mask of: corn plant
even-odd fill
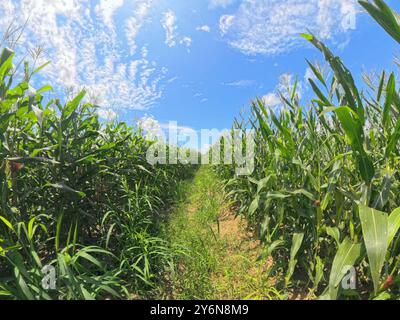
[[[122,122],[103,123],[99,121],[95,107],[85,102],[85,91],[81,91],[74,97],[64,103],[59,99],[47,99],[44,93],[54,90],[49,85],[34,91],[30,81],[44,66],[31,70],[28,62],[24,64],[23,74],[20,78],[13,64],[14,52],[6,47],[0,57],[0,297],[12,299],[115,299],[137,295],[146,295],[151,291],[163,266],[173,258],[176,252],[158,236],[160,223],[167,218],[162,214],[175,198],[177,184],[191,174],[193,168],[180,166],[150,166],[146,160],[146,151],[154,142],[146,139],[139,128],[129,126]],[[47,265],[55,268],[57,277],[57,287],[54,291],[44,289],[41,283],[43,276],[42,269]]]
[[[382,299],[395,298],[400,278],[397,274],[399,266],[399,250],[400,204],[397,195],[399,191],[399,173],[400,101],[394,72],[389,75],[384,71],[379,79],[367,81],[367,89],[358,87],[349,69],[328,47],[312,34],[301,35],[321,52],[332,72],[327,77],[318,65],[307,62],[314,74],[314,79],[307,79],[316,96],[303,107],[297,95],[297,82],[285,92],[279,92],[283,107],[278,111],[266,107],[262,100],[256,99],[251,105],[252,115],[248,120],[237,121],[234,127],[244,130],[251,126],[256,132],[256,169],[252,176],[246,178],[233,176],[234,168],[216,168],[226,180],[227,189],[240,208],[239,212],[258,230],[258,234],[265,247],[265,252],[260,259],[273,255],[276,271],[286,275],[282,285],[289,290],[297,290],[301,286],[322,299],[353,298],[373,298]],[[360,2],[394,39],[400,40],[398,15],[381,0],[375,0],[373,4],[364,0]],[[355,267],[358,290],[343,288],[342,283],[344,276]]]

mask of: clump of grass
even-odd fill
[[[214,195],[210,197],[209,192],[215,191],[215,185],[216,181],[212,176],[212,172],[205,171],[205,168],[201,168],[191,183],[188,182],[181,194],[181,200],[174,210],[170,220],[165,227],[165,236],[169,242],[184,249],[184,253],[180,257],[166,274],[167,280],[164,284],[161,294],[173,299],[210,299],[212,296],[213,288],[210,278],[210,274],[215,268],[217,262],[217,258],[213,251],[218,241],[211,227],[216,221],[219,214],[220,197]]]

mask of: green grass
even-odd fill
[[[169,298],[182,299],[206,299],[211,298],[213,290],[210,280],[210,273],[216,268],[217,258],[214,252],[214,248],[219,245],[216,236],[211,228],[218,218],[220,206],[222,205],[222,193],[215,194],[216,188],[216,182],[211,171],[201,168],[194,178],[193,182],[187,182],[183,191],[181,201],[171,215],[171,220],[165,230],[165,235],[172,244],[185,248],[185,253],[177,263],[174,270],[169,275],[170,279],[166,285],[165,292]]]
[[[171,220],[165,230],[166,237],[173,245],[185,248],[186,252],[167,275],[162,291],[162,297],[176,299],[272,299],[285,298],[279,291],[274,289],[269,277],[268,270],[260,271],[265,269],[261,262],[256,263],[257,253],[260,253],[260,248],[251,248],[247,245],[254,241],[241,224],[239,228],[229,229],[231,225],[225,225],[226,222],[221,219],[221,215],[231,210],[229,202],[224,191],[224,186],[210,167],[202,167],[196,174],[194,180],[187,183],[182,194],[182,200],[171,214]],[[231,218],[231,222],[235,225],[240,223]]]

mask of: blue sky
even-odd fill
[[[322,62],[321,55],[298,35],[308,28],[321,37],[334,51],[340,55],[359,81],[361,71],[395,70],[393,56],[398,50],[396,43],[352,0],[109,0],[84,1],[80,0],[2,0],[0,7],[0,29],[3,33],[12,20],[16,26],[30,18],[18,51],[21,56],[30,48],[43,46],[44,52],[39,62],[51,60],[51,64],[34,83],[35,88],[47,83],[53,84],[58,94],[65,95],[65,87],[72,91],[85,87],[89,90],[91,99],[102,106],[102,115],[117,115],[118,119],[131,123],[143,117],[151,117],[162,125],[175,120],[179,126],[196,129],[229,128],[241,110],[247,108],[254,97],[265,97],[267,102],[273,105],[278,103],[274,94],[284,74],[289,81],[297,75],[301,83],[302,98],[308,98],[311,93],[304,78],[307,71],[306,59]],[[398,0],[386,1],[400,11]]]

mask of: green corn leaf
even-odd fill
[[[380,102],[382,94],[385,81],[386,75],[385,71],[382,72],[382,73],[380,82],[377,93],[377,101]]]
[[[22,291],[23,294],[27,300],[34,300],[34,296],[30,289],[29,288],[25,280],[17,267],[15,267],[14,272],[17,281],[18,287],[18,289]]]
[[[28,237],[30,241],[32,240],[34,233],[35,229],[34,226],[36,218],[35,216],[34,218],[30,219],[29,223],[28,224]]]
[[[48,91],[54,91],[53,87],[49,85],[46,85],[36,91],[37,94],[41,94]]]
[[[0,135],[3,135],[6,131],[8,128],[10,121],[14,115],[14,113],[8,113],[6,114],[0,115]]]
[[[394,73],[392,73],[389,79],[386,90],[386,99],[383,112],[383,125],[386,131],[386,132],[390,132],[390,113],[394,95],[395,93],[395,80]]]
[[[392,185],[392,177],[393,177],[392,173],[388,172],[387,172],[384,177],[380,190],[375,201],[374,202],[373,207],[379,210],[383,209],[387,203],[388,203]]]
[[[274,251],[282,247],[285,243],[285,241],[280,239],[279,240],[275,240],[275,241],[265,246],[265,250],[257,259],[257,261],[260,261],[267,258],[271,256]]]
[[[325,107],[326,106],[331,106],[332,104],[325,96],[318,87],[312,79],[309,79],[309,82],[312,87],[312,88],[314,92],[318,97]]]
[[[103,270],[104,270],[104,267],[102,263],[97,259],[88,253],[84,251],[79,251],[75,256],[73,260],[73,261],[77,261],[79,257],[81,257],[86,260],[91,262],[98,267]]]
[[[84,299],[87,300],[95,300],[94,296],[91,294],[89,292],[84,286],[82,283],[80,286],[81,291],[83,294]]]
[[[0,215],[0,220],[12,231],[14,231],[14,229],[10,221],[8,221],[5,217],[1,216]]]
[[[68,102],[63,110],[62,109],[63,117],[64,119],[68,118],[72,113],[76,111],[86,94],[86,90],[82,90],[72,101]]]
[[[12,67],[12,61],[14,56],[14,52],[10,49],[7,48],[3,50],[1,55],[0,58],[0,79],[3,79],[6,74]]]
[[[342,87],[344,91],[347,102],[353,111],[357,113],[358,116],[362,125],[365,123],[365,114],[360,94],[357,88],[353,77],[349,69],[347,69],[339,57],[335,56],[324,43],[319,40],[313,35],[303,35],[303,37],[309,41],[318,49],[322,52],[326,60],[330,65],[333,71],[338,82]]]
[[[398,208],[392,212],[388,219],[388,246],[391,244],[397,233],[400,227],[400,208]]]
[[[388,247],[388,215],[385,213],[365,206],[359,203],[359,211],[365,245],[367,252],[372,277],[374,284],[375,295],[377,294],[380,286],[380,276],[385,260],[386,254]]]
[[[395,40],[400,43],[400,28],[399,17],[398,13],[394,12],[383,0],[373,0],[373,3],[363,0],[359,2],[368,12],[385,30]]]
[[[250,205],[249,210],[249,215],[251,216],[256,212],[259,207],[260,197],[258,194],[254,199]]]
[[[309,61],[307,60],[306,59],[307,63],[313,72],[314,74],[317,78],[325,87],[326,89],[327,87],[327,85],[323,77],[316,67]]]
[[[353,267],[361,254],[361,244],[357,243],[352,243],[349,238],[345,238],[343,242],[340,245],[333,261],[329,281],[329,288],[328,290],[330,299],[334,300],[336,299],[340,283],[347,271],[349,267]]]
[[[22,163],[29,163],[36,162],[47,163],[55,165],[57,165],[61,164],[53,159],[41,157],[14,157],[12,158],[8,158],[9,161],[17,162]]]
[[[61,229],[63,218],[63,213],[62,213],[58,216],[57,220],[56,229],[55,244],[55,248],[57,252],[60,248],[60,243]]]
[[[395,128],[388,141],[385,153],[386,158],[391,156],[393,152],[395,152],[397,147],[397,143],[400,139],[400,117],[399,117]]]
[[[262,179],[256,183],[257,185],[257,192],[258,194],[268,185],[272,178],[273,178],[277,175],[273,174],[269,174],[268,176]]]
[[[45,63],[37,68],[32,72],[32,76],[39,72],[50,64],[51,64],[51,61],[49,61]]]
[[[295,82],[293,88],[292,94],[291,97],[291,102],[294,102],[296,96],[298,83],[298,78],[296,75]]]
[[[87,195],[84,192],[75,190],[68,186],[63,183],[48,183],[44,186],[46,187],[50,187],[61,190],[65,192],[73,193],[78,195],[83,198]]]
[[[291,196],[280,192],[268,192],[266,196],[267,199],[272,199],[276,200],[289,198]]]
[[[8,48],[4,48],[0,56],[0,66],[1,66],[6,63],[7,63],[8,59],[14,55],[14,51],[12,49]]]
[[[316,200],[315,196],[310,192],[304,189],[298,189],[300,190],[296,190],[292,192],[290,192],[294,195],[302,195],[308,198],[309,200],[314,201]]]
[[[300,248],[304,238],[304,233],[294,233],[293,235],[290,256],[289,266],[287,274],[285,279],[286,283],[287,284],[288,284],[294,272],[295,267],[297,263],[297,261],[296,256]]]
[[[326,227],[326,231],[328,235],[332,237],[335,241],[338,247],[339,245],[340,247],[340,230],[336,227]]]
[[[324,263],[322,259],[318,256],[316,257],[315,270],[315,276],[313,279],[314,289],[315,291],[318,287],[318,286],[323,278],[324,274]]]
[[[324,112],[334,111],[337,115],[345,133],[351,145],[354,152],[356,153],[355,158],[361,175],[364,180],[367,184],[370,184],[375,174],[374,166],[372,161],[365,151],[363,143],[363,137],[364,135],[362,125],[357,115],[353,110],[348,107],[342,106],[344,107],[339,107],[327,108]]]

